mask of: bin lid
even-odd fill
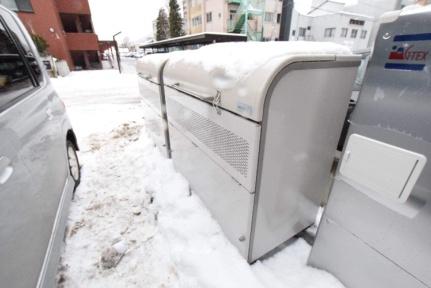
[[[271,83],[279,71],[291,63],[309,61],[333,61],[357,59],[348,47],[328,42],[288,41],[290,42],[241,42],[219,43],[206,46],[196,50],[185,51],[181,54],[171,54],[164,70],[164,84],[209,101],[219,98],[218,106],[250,119],[258,122],[262,120],[264,101]]]
[[[143,57],[138,60],[136,66],[136,70],[139,76],[158,84],[160,84],[160,81],[159,77],[161,69],[168,59],[171,53],[162,53],[160,54],[153,54],[147,55]]]

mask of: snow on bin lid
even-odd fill
[[[159,79],[159,75],[160,71],[170,56],[180,52],[173,52],[171,53],[167,53],[153,54],[147,55],[141,58],[137,61],[136,68],[137,73],[142,77],[152,81],[156,83],[160,83]]]
[[[431,4],[425,5],[415,4],[413,5],[409,5],[405,7],[401,10],[400,16],[410,15],[415,14],[429,12],[431,12]]]
[[[396,21],[399,17],[404,16],[413,15],[423,13],[427,13],[431,12],[431,4],[426,5],[414,4],[413,5],[409,5],[400,10],[390,11],[385,13],[380,16],[379,21],[381,23],[390,23]]]
[[[334,61],[340,56],[348,56],[349,59],[353,54],[349,48],[335,43],[324,42],[289,41],[291,42],[236,42],[212,44],[196,50],[185,51],[181,54],[172,54],[164,70],[165,85],[176,85],[181,89],[206,98],[213,98],[220,90],[222,99],[220,106],[255,121],[261,121],[263,110],[263,105],[267,90],[273,78],[282,68],[293,62],[312,61]]]

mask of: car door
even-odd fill
[[[64,119],[64,108],[55,101],[59,101],[46,76],[41,70],[36,55],[16,18],[6,10],[0,9],[0,158],[0,287],[36,287],[42,282],[49,256],[53,230],[62,193],[68,176],[65,137],[62,132],[62,119]]]

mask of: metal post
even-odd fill
[[[294,5],[294,1],[292,0],[283,0],[282,7],[281,19],[280,28],[279,40],[282,41],[288,41],[290,36],[291,23],[292,19],[292,14]]]
[[[245,25],[245,36],[246,34],[248,38],[248,0],[245,0],[245,23],[244,21]]]
[[[170,140],[169,129],[169,124],[166,105],[166,99],[164,87],[163,75],[163,71],[166,64],[165,62],[161,68],[158,76],[159,78],[159,89],[161,105],[161,110],[163,123],[163,127],[166,146],[167,156],[170,160],[172,157],[172,153]]]
[[[120,75],[122,73],[121,68],[121,63],[119,50],[117,42],[115,38],[117,36],[122,33],[121,32],[121,31],[113,35],[113,39],[115,47],[116,52],[117,62]]]

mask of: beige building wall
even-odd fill
[[[263,27],[263,39],[266,41],[274,40],[278,40],[280,32],[280,27],[282,8],[282,1],[278,0],[265,0],[265,14],[262,18],[264,22]]]
[[[183,0],[183,6],[185,26],[185,30],[186,34],[192,34],[204,32],[216,32],[225,33],[229,32],[236,23],[239,17],[236,12],[239,7],[239,5],[226,0]],[[263,37],[265,41],[274,40],[278,40],[280,30],[280,26],[282,6],[282,0],[265,0],[265,11],[263,17],[257,17],[258,20],[250,20],[249,24],[260,28],[263,20]]]
[[[204,28],[205,32],[227,32],[226,19],[227,5],[225,0],[206,0],[204,5],[204,13],[205,11],[204,18]]]
[[[186,9],[184,12],[184,16],[187,17],[185,22],[187,26],[185,30],[186,34],[194,34],[203,32],[204,30],[203,23],[204,25],[204,8],[205,0],[183,0],[187,2],[182,6]]]

